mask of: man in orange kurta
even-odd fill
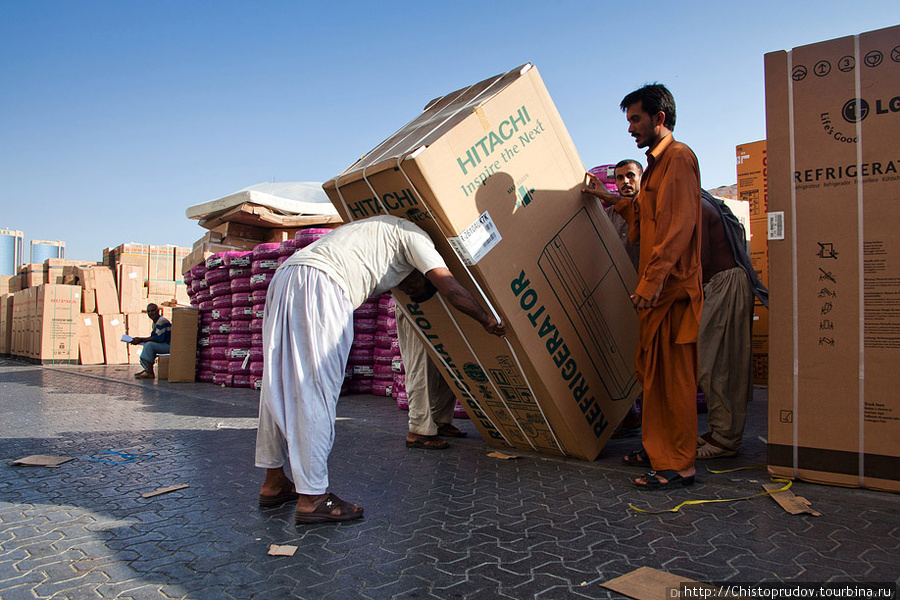
[[[617,203],[616,210],[629,224],[630,241],[640,244],[639,284],[631,298],[639,314],[639,343],[635,360],[636,375],[643,386],[643,450],[632,454],[625,463],[651,466],[653,471],[635,481],[636,486],[647,490],[694,484],[697,437],[696,399],[697,387],[697,340],[702,307],[701,238],[701,199],[698,161],[689,146],[674,140],[675,102],[670,92],[659,83],[642,87],[624,98],[620,106],[629,121],[629,133],[634,137],[639,148],[647,148],[648,166],[643,175],[641,190],[636,199],[625,198]]]

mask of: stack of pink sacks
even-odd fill
[[[377,296],[368,299],[354,311],[353,316],[354,337],[348,359],[345,382],[342,388],[342,393],[349,394],[369,394],[373,393],[374,377],[375,338],[379,313]]]
[[[390,294],[386,293],[378,297],[378,315],[376,325],[374,357],[374,375],[373,394],[386,397],[393,397],[394,372],[393,367],[394,360],[400,358],[396,319],[394,313],[394,300]]]

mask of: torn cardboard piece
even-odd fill
[[[792,491],[788,490],[777,492],[782,486],[777,483],[768,483],[762,485],[770,495],[784,510],[793,515],[802,514],[806,513],[815,516],[821,516],[821,513],[811,508],[811,504],[807,499],[795,495]]]
[[[504,460],[510,460],[520,458],[519,456],[510,455],[497,451],[495,451],[488,454],[487,456],[493,458]]]
[[[636,570],[601,584],[604,587],[626,596],[640,600],[659,600],[663,598],[677,598],[681,596],[680,591],[684,585],[688,584],[694,589],[700,588],[709,589],[712,593],[719,588],[706,585],[687,578],[648,567],[641,567]]]
[[[272,544],[269,548],[268,555],[273,556],[293,556],[298,548],[297,546],[289,545],[280,545]]]
[[[178,484],[170,486],[159,488],[152,492],[146,493],[141,495],[142,498],[148,498],[171,492],[189,487],[189,484]]]
[[[58,467],[62,464],[75,459],[73,457],[42,455],[32,455],[13,461],[11,464],[15,466],[31,466],[54,467]]]

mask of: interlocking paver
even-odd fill
[[[512,462],[492,459],[470,422],[458,423],[471,435],[441,453],[405,449],[406,415],[389,400],[369,396],[342,398],[331,466],[332,489],[367,508],[365,520],[337,525],[295,526],[292,506],[261,510],[255,504],[262,473],[252,465],[258,392],[206,385],[134,382],[127,367],[38,367],[0,360],[0,446],[7,461],[30,454],[59,454],[76,458],[57,469],[0,467],[0,595],[4,600],[44,598],[325,599],[617,598],[600,583],[645,565],[704,581],[900,581],[900,496],[795,482],[793,491],[809,499],[824,516],[790,516],[768,498],[684,507],[679,513],[639,514],[628,507],[665,510],[686,500],[731,499],[758,493],[767,478],[763,469],[714,475],[699,464],[698,486],[660,493],[641,493],[628,484],[641,471],[621,465],[618,458],[638,444],[638,439],[613,440],[594,463],[525,453]],[[712,469],[765,463],[765,388],[758,388],[741,457],[710,463]],[[137,462],[118,464],[91,461],[107,450],[153,456]],[[182,481],[191,487],[148,500],[140,494]],[[298,545],[295,557],[268,557],[270,543]]]

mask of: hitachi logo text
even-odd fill
[[[525,127],[531,120],[524,105],[516,113],[500,123],[498,127],[476,142],[466,153],[464,157],[456,158],[463,173],[467,175],[470,168],[475,169],[480,163],[494,152],[497,147],[501,146],[515,135],[521,127]]]

